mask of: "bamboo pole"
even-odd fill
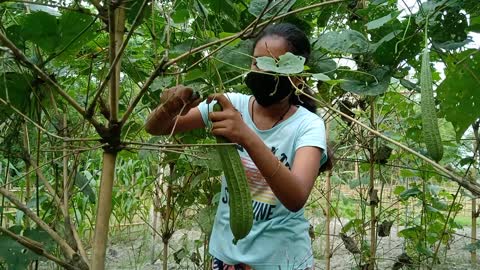
[[[326,212],[326,225],[325,230],[326,228],[325,250],[326,266],[325,270],[330,270],[331,266],[331,251],[330,236],[331,208],[331,171],[329,170],[326,175],[326,192],[327,190],[326,199],[327,203]],[[329,140],[329,136],[328,136],[330,128],[330,123],[328,120],[325,125],[327,143]]]
[[[109,142],[109,150],[103,153],[103,164],[98,203],[97,208],[97,214],[94,237],[94,241],[92,261],[91,265],[93,270],[101,270],[105,269],[105,258],[108,241],[109,221],[112,210],[112,194],[115,171],[115,167],[118,150],[116,146],[120,139],[120,134],[119,130],[115,130],[118,125],[118,111],[120,75],[121,65],[121,60],[114,61],[123,42],[123,38],[125,29],[125,9],[123,4],[116,8],[110,4],[109,11],[110,59],[110,63],[116,66],[112,66],[115,70],[110,79],[109,97],[110,111],[110,117],[109,121],[112,132],[116,132]]]
[[[103,270],[105,266],[104,264],[108,237],[109,223],[112,207],[112,193],[116,159],[117,153],[112,153],[104,152],[103,157],[103,164],[97,210],[97,214],[94,237],[92,261],[91,265],[93,270]]]
[[[477,212],[477,207],[476,205],[477,201],[475,197],[474,196],[471,203],[472,207],[471,218],[472,225],[471,232],[471,244],[475,244],[477,240],[477,223],[476,225],[478,215]],[[475,139],[474,147],[474,151],[480,151],[479,147],[480,145],[480,138],[479,134],[478,134],[480,121],[477,121],[476,123],[472,125],[474,133]],[[472,266],[477,264],[477,253],[475,248],[471,253],[471,262]],[[474,183],[475,179],[473,176],[470,180]]]
[[[30,155],[30,145],[28,135],[28,128],[25,122],[22,123],[23,133],[23,140],[24,148],[28,156]],[[31,184],[31,178],[29,173],[25,177],[25,204],[29,204],[28,203],[31,197],[31,188],[30,190]],[[30,168],[30,162],[27,160],[25,160],[25,169],[27,172]],[[25,219],[25,226],[26,228],[30,228],[30,223],[29,218]]]
[[[370,224],[370,256],[368,265],[368,269],[371,270],[375,269],[376,245],[376,215],[375,210],[376,204],[371,202],[375,201],[373,197],[375,194],[374,167],[375,165],[374,158],[374,153],[375,141],[373,136],[370,142],[369,153],[370,151],[370,166],[369,171],[370,179],[369,184],[370,206],[370,217],[371,215]],[[375,129],[375,106],[374,99],[372,99],[370,105],[370,121],[373,129]]]

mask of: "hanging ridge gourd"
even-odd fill
[[[443,156],[443,146],[438,126],[438,122],[436,112],[434,94],[433,96],[432,77],[430,67],[430,60],[428,46],[427,31],[427,27],[425,27],[425,47],[422,56],[421,74],[420,78],[421,94],[422,131],[425,144],[426,144],[427,151],[430,157],[437,162],[441,160]]]
[[[247,236],[251,229],[253,224],[253,213],[252,200],[245,172],[238,151],[234,145],[220,145],[216,147],[220,157],[229,193],[230,221],[230,227],[234,237],[233,242],[235,244],[241,239]],[[217,143],[230,143],[226,138],[220,136],[216,136]],[[222,111],[222,108],[220,104],[216,103],[213,107],[213,111]]]

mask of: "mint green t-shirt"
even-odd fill
[[[232,242],[233,237],[229,223],[228,187],[223,176],[219,204],[214,222],[209,249],[210,254],[228,264],[244,263],[256,270],[282,270],[303,269],[313,266],[313,256],[309,232],[309,223],[304,216],[304,208],[294,213],[287,209],[277,198],[245,149],[239,146],[239,153],[246,172],[252,197],[254,223],[251,231],[246,237],[238,241],[235,246]],[[269,130],[259,130],[253,123],[248,109],[251,96],[237,93],[228,93],[227,96],[232,104],[241,114],[245,122],[263,141],[274,154],[287,168],[291,169],[294,161],[296,149],[307,146],[313,146],[323,149],[322,164],[326,159],[326,141],[324,121],[317,115],[300,106],[293,115]],[[206,125],[209,126],[208,112],[212,111],[213,103],[209,104],[202,102],[198,107]]]

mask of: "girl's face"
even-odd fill
[[[274,35],[272,36],[266,36],[260,39],[257,43],[254,49],[253,57],[259,57],[263,56],[272,57],[276,59],[288,52],[288,44],[286,40],[282,37]],[[253,59],[251,66],[251,70],[261,70],[256,66],[256,61],[257,60]]]

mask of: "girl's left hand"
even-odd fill
[[[246,125],[242,118],[241,114],[237,111],[225,95],[210,95],[207,99],[207,103],[209,103],[213,100],[217,100],[218,103],[222,106],[223,110],[220,112],[209,112],[209,119],[213,122],[212,129],[212,133],[217,136],[222,136],[228,139],[230,142],[239,144],[244,146],[252,132],[250,128]]]

